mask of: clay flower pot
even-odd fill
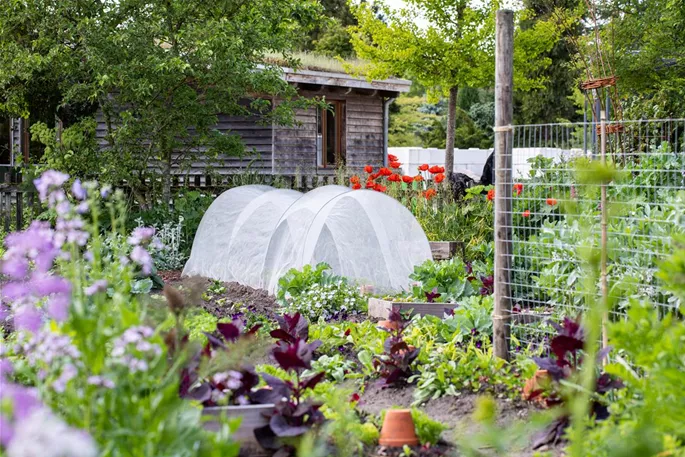
[[[549,383],[549,375],[547,370],[538,370],[533,377],[527,380],[523,388],[522,396],[524,400],[533,400],[543,405],[545,404],[545,399],[539,395],[540,391],[544,389]]]
[[[415,432],[415,426],[411,414],[411,410],[406,409],[404,410],[387,410],[380,434],[379,444],[383,446],[392,447],[415,446],[420,443]]]
[[[380,327],[384,328],[388,330],[397,330],[399,327],[399,322],[392,321],[388,320],[382,320],[377,323],[377,326]]]

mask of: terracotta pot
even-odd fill
[[[382,320],[377,323],[377,326],[380,327],[390,330],[397,330],[399,327],[399,322],[396,322],[388,320]]]
[[[419,445],[419,441],[415,432],[415,426],[411,414],[411,410],[406,409],[404,410],[387,410],[380,434],[379,445],[392,447],[413,446]]]
[[[549,376],[547,370],[538,370],[533,377],[527,380],[523,388],[522,396],[524,400],[530,400],[533,395],[537,392],[544,389],[548,385],[549,381]],[[545,401],[543,397],[538,395],[533,399],[541,404],[545,404]]]

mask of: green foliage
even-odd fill
[[[606,366],[606,371],[620,377],[627,386],[611,406],[612,416],[607,420],[596,424],[589,434],[571,435],[572,441],[582,439],[587,444],[585,449],[588,456],[675,455],[685,452],[685,398],[682,394],[682,388],[685,377],[682,356],[682,347],[685,341],[685,323],[672,313],[662,316],[650,306],[636,301],[628,311],[628,318],[624,321],[613,323],[610,328],[610,340],[621,356],[613,363]],[[673,256],[682,259],[685,251],[680,250]]]
[[[438,262],[429,260],[418,266],[415,267],[409,278],[417,283],[412,289],[413,297],[420,300],[425,299],[427,295],[434,291],[442,295],[434,300],[437,302],[446,302],[457,303],[463,298],[474,294],[475,290],[468,279],[471,275],[463,261],[459,257],[455,257],[449,260]]]
[[[302,270],[292,269],[279,279],[279,284],[277,292],[277,299],[282,308],[283,312],[293,314],[298,312],[310,320],[327,319],[354,314],[366,310],[366,301],[357,288],[347,283],[347,279],[329,273],[330,267],[324,263],[320,263],[314,268],[310,265],[305,265]]]
[[[342,279],[338,279],[337,282],[324,284],[313,284],[301,294],[291,297],[281,309],[285,313],[292,314],[298,312],[310,320],[341,318],[357,314],[366,310],[366,298],[362,296],[357,287],[348,284]]]
[[[257,116],[265,123],[291,124],[294,120],[293,108],[307,103],[296,97],[296,90],[283,79],[280,68],[265,61],[266,52],[290,53],[319,18],[320,8],[317,2],[309,0],[262,0],[246,2],[229,0],[211,2],[161,1],[93,2],[85,4],[77,0],[55,2],[39,0],[30,2],[2,2],[0,10],[0,112],[46,120],[46,124],[36,127],[35,138],[43,140],[50,151],[41,165],[64,165],[81,177],[98,176],[101,180],[117,183],[125,181],[139,201],[144,202],[157,173],[161,174],[165,203],[170,196],[170,170],[175,167],[184,172],[201,152],[211,169],[221,155],[240,155],[245,151],[240,137],[232,132],[221,133],[215,128],[219,114]],[[68,143],[57,146],[50,128],[56,116],[64,122]],[[100,133],[104,148],[93,147],[93,120],[97,111],[106,129]],[[272,108],[271,101],[274,96],[285,101]],[[65,161],[64,156],[79,157],[78,161]],[[290,66],[297,66],[296,60],[289,58]],[[262,94],[264,98],[251,99],[255,94]],[[159,168],[147,167],[155,161]]]
[[[11,357],[14,362],[13,380],[35,388],[41,400],[56,416],[93,437],[102,457],[135,455],[222,456],[238,456],[239,445],[230,438],[238,423],[223,424],[219,433],[206,431],[202,425],[201,411],[197,406],[179,397],[180,370],[185,354],[168,350],[165,343],[164,322],[153,311],[145,294],[135,294],[138,267],[126,258],[132,254],[124,224],[126,216],[122,193],[116,193],[103,205],[98,188],[90,189],[88,200],[91,217],[82,222],[89,236],[88,256],[85,249],[70,241],[62,247],[69,258],[61,260],[53,270],[54,279],[62,277],[70,284],[70,298],[65,319],[53,320],[46,315],[39,331],[25,335],[35,348],[26,350],[22,345],[8,346],[9,352],[2,355]],[[113,215],[110,233],[104,234],[97,222],[101,204]],[[85,287],[103,280],[110,290],[89,293]],[[42,351],[55,351],[50,358],[35,357]],[[69,376],[65,375],[67,365],[73,370]],[[137,368],[124,359],[139,362]],[[62,341],[60,350],[53,341]],[[130,342],[146,343],[133,347]]]
[[[141,209],[133,210],[130,221],[131,226],[139,221],[144,225],[151,226],[161,229],[167,224],[182,220],[180,236],[178,243],[178,252],[185,257],[189,256],[195,234],[205,212],[214,199],[213,195],[197,190],[189,190],[184,188],[178,190],[172,197],[172,204],[163,204],[161,199],[155,199],[154,203],[149,205],[149,209]]]
[[[321,355],[319,358],[312,362],[312,367],[311,371],[307,371],[303,376],[307,376],[315,374],[322,371],[326,373],[326,379],[341,384],[346,380],[358,378],[362,376],[360,373],[356,373],[357,364],[350,360],[339,354],[335,354],[331,356]]]
[[[411,203],[411,211],[421,225],[430,241],[457,241],[465,243],[465,258],[470,259],[483,259],[479,253],[493,238],[494,214],[492,202],[487,200],[483,193],[491,188],[478,185],[466,190],[466,195],[460,201],[454,201],[445,189],[441,189],[437,197],[428,201],[424,199],[417,199]]]
[[[432,419],[425,413],[416,408],[412,408],[411,413],[414,423],[417,436],[421,445],[425,445],[430,444],[435,445],[440,441],[442,432],[443,432],[449,428],[441,423]]]
[[[319,263],[315,268],[310,265],[305,265],[301,270],[291,269],[279,279],[276,297],[279,303],[283,306],[287,305],[288,299],[299,296],[316,284],[323,285],[335,283],[342,278],[329,274],[330,266],[324,263]]]

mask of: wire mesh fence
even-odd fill
[[[602,171],[593,167],[590,159],[601,159],[601,133],[598,123],[522,125],[513,127],[512,178],[512,215],[513,257],[509,274],[512,308],[511,347],[542,343],[552,330],[548,322],[577,316],[588,303],[587,270],[581,254],[601,245],[601,206],[599,179]],[[627,121],[607,123],[605,156],[608,163],[615,165],[617,173],[607,186],[608,246],[607,270],[610,319],[620,319],[633,300],[648,301],[665,313],[672,312],[678,307],[677,298],[662,287],[657,274],[659,262],[672,251],[673,238],[685,231],[685,119],[670,119],[654,121]],[[601,297],[598,283],[590,285],[592,292]]]

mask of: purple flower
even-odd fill
[[[129,244],[136,246],[140,245],[144,245],[151,240],[154,235],[156,231],[154,227],[138,227],[133,230],[131,235],[128,239]]]
[[[87,197],[87,193],[85,188],[82,185],[81,181],[77,178],[73,183],[71,189],[71,191],[74,197],[78,200],[83,200]]]
[[[95,294],[106,291],[108,286],[108,282],[105,280],[97,280],[90,286],[86,287],[85,292],[86,295],[89,296],[95,295]]]
[[[100,376],[91,376],[87,378],[87,384],[99,387],[103,387],[107,389],[113,389],[115,386],[114,382],[107,378]]]
[[[40,296],[48,296],[52,294],[65,294],[67,295],[71,293],[71,283],[67,280],[58,276],[36,275],[34,274],[30,283],[36,294]]]
[[[8,421],[0,414],[0,446],[6,448],[12,440],[14,434],[12,424]]]
[[[49,170],[45,172],[38,178],[34,180],[34,184],[39,193],[39,197],[42,202],[46,201],[52,192],[60,188],[69,179],[69,175],[53,170]]]
[[[17,257],[13,258],[10,258],[2,263],[2,273],[8,276],[13,279],[21,279],[25,277],[28,272],[29,264],[27,259],[23,257]]]
[[[9,360],[5,359],[0,359],[0,386],[3,382],[3,381],[7,375],[7,374],[11,374],[13,372],[13,368],[12,364]]]
[[[476,341],[475,347],[478,349],[482,348],[482,343],[483,342],[479,341],[477,343]]]
[[[143,274],[147,275],[151,274],[153,265],[153,261],[150,255],[142,246],[138,245],[139,246],[135,246],[130,255],[131,260],[142,268]]]
[[[58,322],[63,322],[68,318],[68,314],[70,302],[70,296],[67,294],[58,294],[53,296],[48,300],[47,307],[47,312],[50,318]]]
[[[17,421],[21,420],[27,417],[42,406],[37,394],[37,390],[34,388],[29,388],[9,383],[3,383],[2,388],[0,391],[0,400],[4,400],[4,398],[10,398],[12,403],[14,416]]]
[[[42,324],[42,317],[40,312],[32,305],[27,304],[16,309],[14,315],[14,324],[18,329],[27,330],[35,333],[39,330]]]
[[[111,194],[112,188],[110,185],[103,185],[100,191],[100,194],[103,199],[106,199]]]
[[[76,212],[79,214],[85,214],[89,211],[90,207],[88,203],[89,202],[83,201],[76,207]]]

